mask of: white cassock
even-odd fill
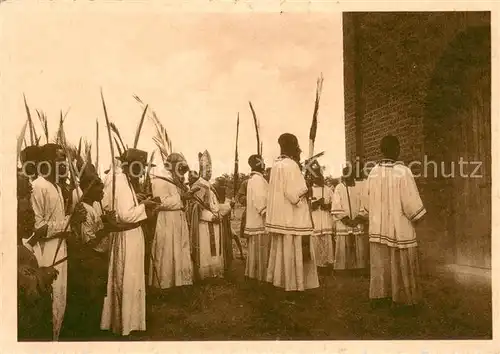
[[[266,234],[265,227],[265,216],[267,205],[268,183],[260,172],[252,172],[247,184],[246,223],[244,232],[248,239],[248,252],[246,264],[245,276],[263,281],[266,280],[269,255],[270,237]]]
[[[145,247],[143,229],[139,226],[133,229],[126,231],[111,233],[110,258],[108,273],[107,294],[104,303],[101,325],[102,330],[111,330],[113,333],[126,336],[132,331],[146,331],[145,277],[144,267]],[[121,170],[117,170],[114,208],[118,223],[135,223],[145,220],[147,217],[144,205],[138,203],[135,192],[127,177]],[[103,208],[111,211],[112,187],[112,181],[106,181],[103,202]]]
[[[35,230],[46,224],[48,225],[47,239],[51,237],[56,233],[64,231],[69,219],[65,214],[64,200],[60,188],[40,176],[32,183],[33,189],[31,200],[35,216]],[[58,340],[66,308],[67,288],[67,262],[64,262],[54,267],[59,273],[56,279],[52,284],[52,302],[53,324],[53,336],[54,340]],[[40,267],[48,267],[52,265],[60,239],[55,238],[44,241],[41,241],[35,245],[34,252]],[[56,260],[57,261],[67,256],[67,241],[63,239],[60,245]]]
[[[369,174],[366,187],[361,206],[361,214],[369,216],[370,270],[370,298],[392,298],[393,302],[408,304],[414,304],[418,302],[421,296],[418,282],[419,274],[418,251],[416,234],[413,222],[421,218],[426,212],[418,191],[414,178],[410,169],[404,165],[390,160],[385,160],[376,165]]]
[[[307,190],[306,182],[297,163],[286,156],[280,156],[275,162],[271,171],[266,218],[266,230],[271,236],[270,254],[266,280],[275,286],[282,288],[286,291],[299,291],[319,287],[319,283],[316,265],[314,247],[309,247],[310,255],[304,261],[303,254],[302,237],[310,238],[313,233],[312,221],[307,200],[301,197]]]
[[[360,269],[368,266],[367,236],[364,231],[363,225],[359,224],[355,227],[346,226],[341,220],[345,217],[355,219],[360,213],[361,200],[363,193],[363,184],[358,182],[353,186],[349,186],[342,182],[336,186],[331,211],[336,224],[335,231],[335,256],[334,269]]]
[[[168,210],[159,211],[156,226],[154,238],[152,244],[152,256],[149,274],[149,284],[162,289],[178,286],[189,285],[193,283],[193,272],[190,247],[189,232],[184,206],[177,188],[174,184],[151,176],[152,192],[153,196],[161,199],[162,207],[168,208]],[[172,174],[164,168],[156,167],[154,173],[155,175],[166,178],[173,182]]]
[[[333,240],[333,222],[329,210],[324,210],[320,208],[313,211],[312,214],[314,224],[313,241],[317,266],[321,267],[325,267],[328,265],[333,264],[334,259]],[[332,203],[333,193],[329,187],[325,186],[321,186],[313,185],[313,200],[318,200],[323,198],[326,205]]]

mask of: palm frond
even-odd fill
[[[119,143],[118,142],[116,137],[113,137],[118,150],[119,157],[120,156],[122,156],[123,152],[121,148]],[[112,163],[114,163],[113,161]]]
[[[121,146],[124,152],[127,149],[125,143],[124,145],[123,139],[122,139],[118,129],[115,123],[111,122],[110,123],[110,128],[113,133],[114,133],[116,139],[117,137],[118,139],[118,140],[121,144]]]
[[[80,156],[81,156],[82,141],[83,137],[80,137],[77,151],[77,155]]]
[[[55,142],[58,144],[63,146],[68,144],[67,143],[66,138],[64,130],[64,119],[62,111],[60,111],[60,115],[59,126],[58,130],[56,134]]]
[[[28,124],[28,120],[26,120],[22,128],[17,140],[17,155],[19,159],[20,155],[22,149],[23,140],[25,143],[25,137],[26,131]]]
[[[172,143],[167,132],[167,131],[158,118],[155,112],[153,111],[150,117],[154,124],[156,130],[156,134],[153,138],[153,140],[158,147],[164,159],[166,159],[172,152]]]
[[[23,94],[25,108],[27,115],[28,120],[30,129],[30,139],[31,145],[35,145],[36,143],[37,138],[36,133],[32,119],[31,114],[29,107],[27,103],[26,96]]]
[[[89,141],[85,139],[84,142],[84,157],[87,164],[92,164],[92,153],[91,155],[92,147],[92,143]]]
[[[249,105],[252,113],[254,124],[256,134],[257,150],[257,154],[261,155],[261,150],[260,135],[259,131],[260,129],[256,114],[253,106],[251,102],[249,100]]]
[[[158,148],[164,161],[173,151],[172,144],[166,129],[162,124],[154,110],[150,110],[148,117],[153,123],[155,127],[156,135],[152,138],[155,144]],[[146,110],[148,106],[137,95],[133,95],[134,99],[141,105],[144,110]]]
[[[143,106],[145,105],[143,101],[136,95],[134,94],[133,96],[136,101]]]
[[[309,134],[309,152],[308,156],[311,157],[314,153],[314,145],[316,137],[318,121],[318,117],[319,105],[322,91],[323,81],[323,74],[317,79],[317,83],[315,101],[312,121]]]
[[[43,111],[36,110],[37,115],[41,124],[47,144],[49,142],[49,138],[48,123],[46,115]]]
[[[138,143],[140,135],[141,130],[145,119],[148,108],[148,105],[145,105],[138,127],[136,131],[133,148],[137,148]]]

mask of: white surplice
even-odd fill
[[[252,172],[247,184],[246,203],[246,218],[245,233],[248,238],[248,253],[246,263],[245,276],[263,281],[266,280],[270,241],[270,237],[266,234],[265,227],[265,216],[267,205],[268,183],[260,172]]]
[[[101,325],[102,330],[111,330],[113,333],[126,336],[132,331],[146,331],[145,276],[144,268],[145,242],[142,228],[140,226],[134,229],[126,231],[111,233],[110,258],[108,273],[107,294],[104,303]],[[135,192],[127,177],[121,170],[116,170],[116,184],[114,208],[118,223],[135,223],[145,220],[147,217],[144,205],[138,204]],[[112,183],[105,183],[103,206],[105,210],[111,210],[112,192]],[[113,178],[109,177],[109,182]]]
[[[316,260],[316,265],[320,267],[324,267],[334,262],[333,238],[333,221],[329,210],[324,210],[319,208],[316,210],[312,211],[312,215],[314,224],[313,240]],[[333,197],[333,192],[329,187],[313,185],[313,199],[318,200],[323,198],[325,204],[331,204]]]
[[[40,176],[32,183],[33,189],[31,200],[35,216],[35,229],[48,225],[47,239],[51,237],[56,233],[64,231],[69,218],[65,213],[64,201],[61,190],[57,185],[53,184]],[[54,267],[59,273],[56,279],[52,284],[52,302],[53,324],[53,336],[54,340],[58,340],[66,308],[67,288],[67,262],[64,262]],[[40,267],[48,267],[52,265],[60,239],[55,238],[45,241],[41,241],[35,245],[34,252]],[[57,261],[67,256],[67,241],[63,239],[60,245],[56,260]]]
[[[377,164],[371,171],[366,183],[366,189],[360,207],[361,214],[369,216],[369,241],[384,244],[391,247],[406,248],[417,246],[416,232],[412,222],[422,217],[426,212],[421,199],[411,170],[403,164],[388,161]]]
[[[178,286],[189,285],[193,283],[193,272],[190,247],[189,233],[184,206],[177,187],[171,183],[153,176],[151,179],[152,191],[153,196],[161,199],[162,207],[168,208],[168,211],[162,210],[158,214],[154,238],[152,245],[152,256],[149,274],[149,284],[162,289]],[[154,173],[155,175],[166,178],[173,182],[172,174],[164,168],[156,167]]]
[[[312,221],[307,201],[301,197],[307,190],[306,182],[297,163],[288,157],[280,155],[274,163],[271,172],[266,217],[266,230],[271,237],[270,253],[266,280],[275,286],[282,288],[286,291],[299,291],[319,287],[314,248],[310,242],[310,258],[305,262],[303,256],[302,237],[310,237],[313,233]]]
[[[369,295],[371,299],[392,298],[393,302],[409,305],[419,303],[421,296],[421,290],[419,284],[419,274],[418,247],[415,229],[413,223],[425,215],[426,211],[421,199],[411,170],[401,163],[389,160],[385,160],[376,165],[371,171],[368,177],[360,211],[362,215],[369,215],[370,267],[370,288]]]
[[[341,221],[344,217],[348,217],[353,220],[360,214],[360,209],[363,192],[363,187],[361,183],[357,183],[353,186],[349,186],[342,182],[336,186],[331,211],[336,224],[335,231],[335,256],[334,269],[358,269],[365,268],[368,264],[368,244],[364,230],[363,225],[359,224],[354,227],[347,226]]]

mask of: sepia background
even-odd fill
[[[276,14],[243,15],[166,15],[165,25],[159,15],[149,11],[147,19],[130,12],[88,10],[79,22],[72,11],[55,11],[47,9],[45,15],[24,9],[24,21],[19,21],[20,12],[2,17],[1,48],[7,48],[0,57],[2,72],[2,117],[23,117],[19,119],[2,119],[2,149],[6,151],[6,142],[15,141],[14,131],[18,132],[24,119],[22,92],[26,93],[29,104],[45,110],[55,126],[60,109],[70,109],[67,122],[68,137],[76,139],[85,131],[92,137],[96,117],[102,118],[98,89],[103,88],[110,112],[130,142],[142,111],[131,96],[135,93],[155,109],[171,134],[174,143],[191,161],[195,161],[197,152],[207,148],[215,159],[228,163],[227,170],[220,166],[215,175],[231,170],[234,151],[234,129],[236,113],[240,111],[244,133],[240,130],[240,157],[254,152],[254,141],[248,99],[254,104],[262,125],[265,157],[269,161],[278,153],[275,140],[283,128],[297,134],[305,147],[312,109],[316,77],[322,71],[325,78],[317,141],[318,150],[327,150],[325,162],[332,175],[338,175],[345,160],[361,156],[366,160],[377,159],[378,140],[388,131],[402,137],[403,159],[411,161],[428,156],[439,161],[456,161],[459,156],[485,160],[484,178],[476,180],[429,178],[417,181],[429,214],[421,241],[427,299],[431,299],[427,317],[396,322],[367,313],[366,279],[334,279],[318,298],[317,317],[285,317],[280,321],[293,320],[279,339],[489,339],[492,332],[492,302],[491,298],[492,238],[496,229],[491,212],[498,194],[491,164],[498,124],[491,125],[491,76],[488,50],[496,48],[481,28],[488,27],[492,16],[488,13],[466,14],[461,13],[404,15],[358,14]],[[199,314],[188,319],[189,326],[178,329],[186,321],[181,306],[163,309],[169,317],[158,318],[163,332],[150,335],[145,340],[165,340],[165,333],[172,334],[171,340],[208,339],[277,339],[274,331],[269,338],[247,336],[249,328],[263,329],[258,321],[238,327],[239,320],[250,317],[252,298],[235,298],[234,289],[221,289],[207,297],[221,305],[212,309],[214,314]],[[195,48],[187,48],[183,26],[194,28],[192,38],[198,38]],[[150,27],[168,28],[172,38],[147,34]],[[242,330],[231,338],[224,334],[224,327]],[[140,146],[154,148],[150,139],[141,138]],[[122,27],[109,25],[117,17],[123,17]],[[439,96],[442,86],[451,87],[446,97]],[[215,330],[212,337],[200,338],[206,329]],[[460,103],[455,110],[439,102]],[[457,59],[457,53],[473,55],[464,60]],[[228,302],[234,306],[223,314],[217,309],[226,308]],[[405,347],[411,352],[421,347],[416,344]],[[337,338],[326,331],[337,327]],[[235,38],[225,43],[228,33],[235,33]],[[165,48],[176,48],[169,58]],[[499,30],[493,25],[492,39]],[[153,67],[166,73],[162,78]],[[474,344],[461,343],[461,349]],[[2,186],[3,203],[6,195]]]

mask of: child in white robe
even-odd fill
[[[311,175],[312,191],[312,216],[314,225],[313,240],[317,267],[321,270],[326,270],[334,263],[333,234],[333,222],[330,213],[331,205],[333,198],[333,193],[331,189],[325,185],[324,177],[321,170],[321,166],[315,161],[311,167],[312,177]]]
[[[344,176],[342,181],[335,189],[331,212],[334,218],[336,224],[335,231],[335,256],[334,269],[338,270],[357,269],[362,269],[368,267],[367,251],[363,220],[359,215],[359,211],[363,191],[361,185],[357,186],[352,172],[349,168],[345,168],[343,172]]]
[[[266,168],[260,155],[251,155],[248,162],[251,167],[252,172],[247,184],[246,203],[246,217],[245,234],[248,239],[248,254],[246,263],[245,276],[252,279],[256,279],[262,282],[266,280],[269,251],[270,239],[265,230],[265,218],[267,206],[268,183],[262,174]]]

